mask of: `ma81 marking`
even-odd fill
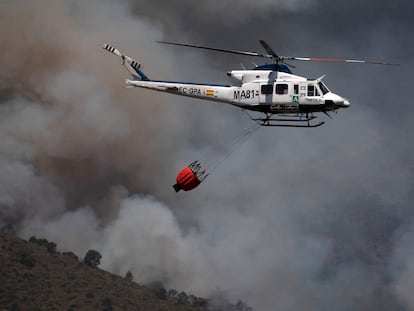
[[[253,89],[251,89],[246,90],[235,90],[234,92],[233,99],[235,100],[252,99],[253,99],[258,96],[258,91]]]

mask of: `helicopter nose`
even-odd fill
[[[334,102],[335,106],[337,106],[339,108],[346,108],[350,106],[350,101],[346,98],[338,97]]]
[[[325,104],[329,106],[333,109],[346,108],[350,106],[350,102],[348,99],[338,95],[330,92],[331,93],[326,94],[325,97]]]
[[[344,100],[342,104],[343,107],[346,108],[350,106],[350,101],[348,99],[344,98]]]

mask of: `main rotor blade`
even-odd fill
[[[227,53],[242,55],[253,56],[258,57],[273,58],[273,56],[272,55],[262,54],[255,52],[241,51],[237,50],[223,49],[209,47],[203,46],[186,44],[169,42],[163,41],[156,41],[159,43],[178,46],[195,48],[207,50],[220,52]]]
[[[361,63],[368,64],[385,65],[398,66],[401,65],[396,63],[392,63],[373,61],[358,60],[348,59],[343,59],[327,58],[323,58],[303,57],[282,57],[284,56],[280,57],[282,60],[292,60],[307,61],[328,62],[333,62],[354,63]]]
[[[163,41],[156,41],[159,43],[178,46],[194,48],[207,50],[226,53],[242,55],[258,57],[266,58],[270,58],[277,62],[281,62],[293,68],[295,68],[294,66],[286,62],[290,60],[306,61],[327,62],[332,62],[355,63],[360,63],[382,65],[387,65],[398,66],[401,64],[373,61],[347,59],[324,58],[304,57],[298,57],[278,56],[270,46],[264,40],[260,40],[261,44],[268,54],[262,54],[255,52],[243,51],[228,49],[223,49],[203,46],[178,43]]]
[[[260,43],[267,53],[271,55],[276,61],[277,59],[278,61],[279,57],[273,50],[270,46],[271,45],[267,44],[264,40],[259,40]]]

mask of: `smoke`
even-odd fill
[[[411,309],[413,304],[409,294],[412,282],[412,229],[413,149],[407,134],[412,130],[412,108],[408,97],[413,59],[412,44],[406,42],[412,28],[410,5],[375,1],[375,17],[356,1],[335,5],[325,1],[194,2],[140,1],[62,1],[43,0],[35,2],[3,1],[0,5],[0,24],[3,52],[0,57],[0,226],[11,223],[23,237],[34,235],[54,240],[61,250],[73,250],[81,257],[91,247],[102,253],[102,267],[123,275],[130,269],[138,282],[162,281],[166,287],[206,296],[222,293],[232,300],[242,299],[258,310],[286,309],[335,310]],[[247,60],[160,46],[154,41],[166,38],[182,42],[205,43],[218,47],[254,50],[258,39],[266,39],[281,54],[366,58],[407,63],[407,67],[389,68],[298,64],[297,73],[308,77],[328,74],[325,80],[332,90],[350,98],[352,105],[321,128],[310,131],[292,129],[260,130],[193,192],[175,194],[171,187],[177,171],[207,151],[219,157],[229,140],[252,124],[234,108],[140,90],[122,89],[122,82],[126,75],[118,60],[100,49],[102,43],[110,43],[144,64],[144,72],[153,78],[223,83],[226,66]]]
[[[161,6],[168,9],[158,13],[154,16],[162,17],[163,22],[169,21],[173,21],[177,22],[176,15],[181,15],[185,18],[181,21],[185,23],[196,17],[203,21],[210,20],[214,16],[220,19],[220,24],[230,25],[232,23],[243,23],[245,19],[251,18],[265,14],[269,11],[277,11],[286,12],[303,10],[313,6],[318,1],[312,0],[262,0],[254,2],[246,0],[239,1],[235,0],[217,1],[203,2],[195,3],[189,0],[181,1],[179,5],[171,3],[167,1],[160,0],[150,3],[137,1],[133,2],[138,14],[144,12],[147,14],[152,14],[156,13],[155,8]]]
[[[138,14],[150,16],[155,19],[162,19],[162,22],[170,26],[181,24],[186,24],[193,21],[198,21],[199,23],[210,22],[212,18],[220,18],[220,25],[224,25],[229,26],[234,23],[239,25],[245,23],[245,19],[250,19],[262,16],[274,11],[285,12],[294,12],[304,10],[312,7],[319,1],[311,0],[262,0],[254,2],[243,0],[241,1],[233,0],[202,2],[196,3],[188,0],[182,1],[177,5],[167,1],[160,0],[153,2],[133,1],[133,6]],[[166,10],[155,10],[161,6]],[[192,31],[188,29],[180,29],[190,33]],[[209,23],[213,29],[215,26]],[[177,19],[178,16],[183,18]],[[199,28],[199,25],[194,26]]]
[[[399,243],[396,248],[393,260],[393,267],[395,278],[394,289],[397,295],[403,302],[407,307],[408,309],[412,309],[414,306],[414,301],[411,294],[409,290],[413,284],[413,277],[414,273],[413,268],[413,250],[414,250],[412,241],[413,235],[412,223],[411,226],[407,228],[405,228],[399,232]]]

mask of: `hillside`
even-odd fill
[[[11,234],[0,231],[0,310],[107,310],[150,310],[189,311],[201,311],[206,309],[194,306],[194,298],[199,305],[205,304],[205,300],[191,296],[191,300],[185,293],[185,300],[165,295],[165,291],[157,291],[140,285],[130,280],[112,274],[97,268],[90,267],[83,263],[72,253],[60,253],[55,251],[54,242],[49,249],[32,242],[25,241]]]

